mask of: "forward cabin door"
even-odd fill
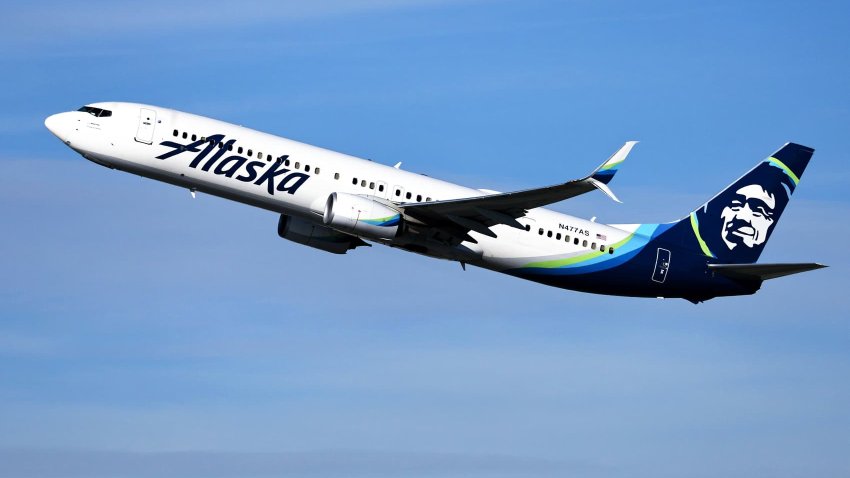
[[[140,110],[137,132],[135,138],[136,141],[146,144],[152,144],[156,120],[156,112],[150,109],[142,108]]]

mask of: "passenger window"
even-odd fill
[[[574,244],[577,245],[579,244],[579,238],[576,237],[574,240]]]
[[[583,240],[582,243],[582,247],[587,247],[588,243],[588,241],[587,240]]]
[[[204,137],[201,137],[200,140],[201,142],[205,142],[208,140]]]
[[[250,158],[253,154],[253,153],[251,149],[248,149],[247,154]]]
[[[591,245],[591,249],[595,250],[596,248],[596,244],[594,241]]]
[[[412,198],[412,194],[411,192],[407,192],[406,195],[406,199],[410,200]]]
[[[369,184],[369,188],[371,189],[375,189],[375,184],[374,182],[370,182]]]
[[[320,168],[316,167],[314,171],[314,172],[317,176],[320,172]]]
[[[565,242],[569,242],[570,241],[570,237],[569,235],[565,235]]]
[[[339,173],[335,173],[334,175],[334,179],[336,180],[339,180],[340,176]]]
[[[547,231],[547,237],[551,238],[553,234],[551,230]]]
[[[605,252],[606,248],[605,245],[600,245],[600,252]]]
[[[545,229],[541,228],[539,230],[539,235],[543,235],[544,234],[544,230]]]
[[[379,184],[378,188],[379,192],[383,192],[385,188],[384,185],[380,184]]]
[[[426,197],[426,202],[428,202],[432,201],[432,198],[428,197]]]
[[[191,140],[194,141],[196,141],[196,135],[194,134],[191,135]]]
[[[183,132],[182,134],[182,138],[187,140],[188,136],[187,132]]]
[[[530,225],[525,225],[525,231],[530,231]]]
[[[227,146],[228,151],[233,151],[233,147],[232,143]]]
[[[305,172],[309,172],[310,171],[310,167],[309,165],[305,165],[304,170]]]
[[[288,167],[290,164],[290,160],[288,159],[288,155],[284,155],[283,158],[285,158],[284,161],[284,165]]]
[[[366,187],[366,182],[367,184],[366,180],[361,180],[361,187]]]
[[[357,178],[353,178],[352,183],[353,185],[357,185],[358,181]]]
[[[396,189],[395,192],[395,196],[397,197],[401,196],[401,191],[398,189]]]
[[[240,145],[240,147],[238,147],[237,152],[238,154],[242,154],[243,153],[243,149]]]
[[[561,233],[557,233],[556,236],[556,240],[560,240],[561,238]]]
[[[263,159],[263,154],[262,152],[258,152],[257,154],[257,158],[259,159]]]
[[[421,195],[417,195],[416,197],[416,201],[419,202],[423,201],[422,200],[422,196]]]
[[[614,253],[614,248],[612,247],[610,248],[609,248],[608,252],[613,255]]]
[[[301,168],[300,167],[300,162],[295,162],[294,164],[294,168],[297,169]]]
[[[177,129],[176,129],[174,130],[173,131],[173,136],[176,137],[177,137],[179,133]]]
[[[275,162],[277,165],[278,163],[278,165],[282,163],[282,157],[278,157]]]

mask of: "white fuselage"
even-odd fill
[[[488,192],[459,185],[220,121],[160,107],[129,103],[108,102],[89,105],[111,111],[111,117],[101,117],[81,111],[62,113],[49,117],[46,123],[49,129],[73,149],[88,159],[102,165],[245,203],[272,211],[322,224],[322,214],[330,194],[337,192],[370,196],[388,203],[412,203],[482,196]],[[537,207],[518,220],[527,230],[501,225],[492,226],[496,239],[473,231],[468,234],[478,242],[465,242],[460,246],[444,247],[435,242],[422,251],[429,256],[461,261],[496,270],[510,269],[538,259],[567,258],[587,253],[604,245],[614,244],[635,232],[636,225],[608,226]],[[186,145],[214,135],[223,135],[221,146],[226,149],[213,164],[205,164],[222,148],[214,148],[192,168],[190,164],[204,148],[186,151],[162,145],[167,142]],[[380,242],[393,246],[430,241],[426,236],[404,237]],[[264,174],[275,167],[286,172],[260,182]],[[169,152],[175,153],[166,159],[157,158]]]

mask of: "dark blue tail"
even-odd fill
[[[789,142],[673,227],[681,232],[685,242],[689,242],[704,254],[722,263],[752,263],[757,260],[796,188],[805,169],[814,152],[812,148]]]

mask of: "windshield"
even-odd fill
[[[108,117],[112,115],[112,111],[90,106],[84,106],[80,108],[79,107],[78,111],[88,113],[96,117]]]

